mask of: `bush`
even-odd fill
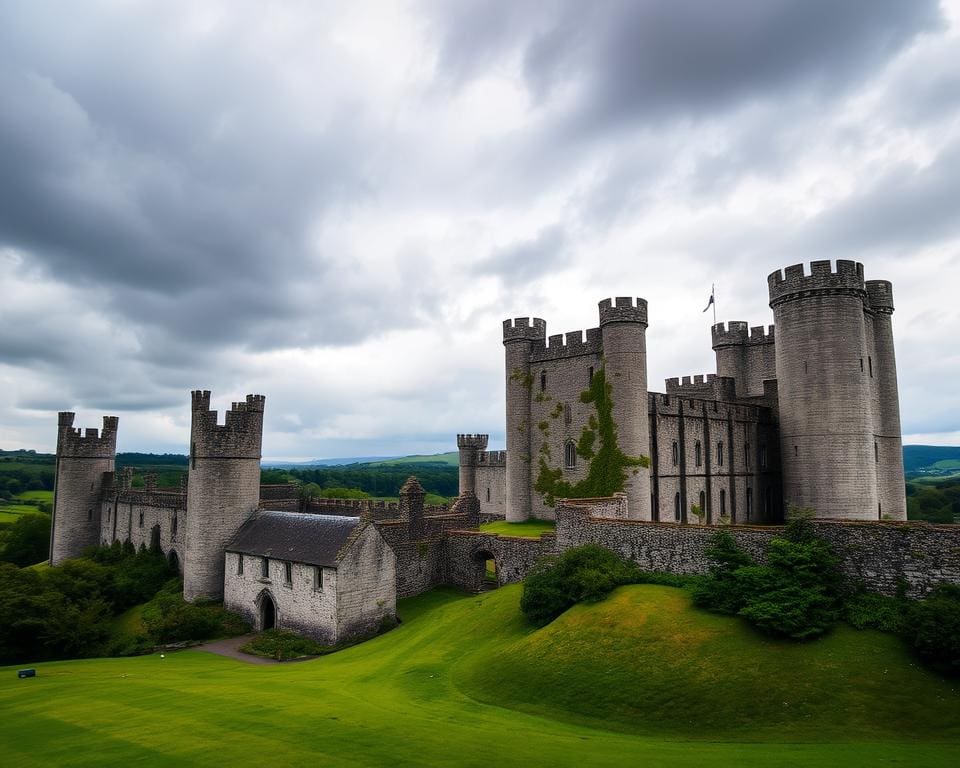
[[[520,607],[529,620],[536,626],[544,626],[578,602],[594,602],[600,600],[616,587],[628,583],[635,583],[641,578],[638,569],[611,551],[595,545],[587,545],[568,550],[558,557],[547,557],[538,562],[524,581]]]
[[[960,676],[960,585],[940,584],[926,599],[910,604],[907,609],[904,627],[905,639],[924,662],[940,673],[952,676]]]
[[[243,634],[249,630],[249,626],[239,617],[217,604],[198,604],[185,602],[182,597],[182,584],[179,579],[173,579],[144,607],[142,615],[143,624],[149,636],[157,643],[167,643],[197,641]]]
[[[874,593],[860,591],[848,596],[844,604],[843,611],[843,619],[856,629],[876,629],[887,632],[900,633],[904,630],[904,619],[908,606],[905,600]]]
[[[800,640],[812,638],[829,630],[839,618],[841,606],[840,595],[842,580],[838,560],[827,542],[817,537],[809,517],[797,514],[786,527],[783,537],[774,538],[768,546],[766,565],[756,565],[725,530],[715,534],[707,554],[713,563],[709,575],[694,589],[694,604],[716,612],[740,615],[764,632]]]
[[[6,537],[1,559],[21,567],[26,567],[45,560],[49,558],[49,548],[51,521],[49,516],[38,513],[21,515],[10,527]]]
[[[333,649],[318,643],[311,639],[291,631],[273,628],[265,631],[239,649],[243,652],[280,661],[319,655],[328,653]]]

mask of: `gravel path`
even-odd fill
[[[257,635],[249,634],[243,636],[223,639],[197,646],[195,650],[205,651],[251,664],[264,665],[270,665],[282,663],[276,660],[265,658],[244,653],[238,649]]]

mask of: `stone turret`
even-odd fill
[[[647,402],[646,334],[647,324],[647,303],[643,298],[618,297],[614,300],[608,299],[599,302],[599,321],[602,338],[603,359],[607,382],[612,385],[613,417],[616,424],[620,449],[628,456],[648,455],[650,445]],[[628,472],[624,491],[627,497],[630,519],[651,520],[651,497],[649,468],[638,467]]]
[[[247,395],[245,402],[233,403],[231,410],[226,412],[224,425],[217,424],[217,411],[210,411],[210,391],[192,392],[191,440],[188,484],[184,568],[184,596],[186,600],[222,598],[224,579],[224,553],[226,543],[257,508],[259,503],[261,450],[264,404],[263,395]]]
[[[71,412],[59,412],[54,506],[50,548],[50,564],[57,565],[66,559],[79,556],[85,548],[99,544],[100,518],[100,502],[105,473],[114,472],[118,417],[103,416],[102,433],[92,427],[83,431],[73,428],[75,414]]]
[[[485,451],[488,444],[488,434],[457,434],[457,442],[459,453],[459,495],[471,494],[476,496],[476,474],[480,452]]]
[[[895,364],[888,317],[892,311],[892,289],[881,280],[865,284],[862,264],[838,259],[835,271],[829,261],[812,261],[808,275],[802,265],[793,265],[768,276],[769,297],[777,331],[776,357],[785,503],[813,507],[818,517],[849,519],[906,518]],[[892,474],[893,481],[883,480],[884,474]]]
[[[763,326],[748,327],[748,323],[741,321],[731,321],[727,323],[717,323],[711,328],[712,346],[716,356],[717,377],[729,377],[735,381],[736,396],[742,398],[764,395],[764,382],[776,378],[775,342],[774,325],[769,326],[766,330]]]
[[[533,377],[531,371],[531,352],[535,342],[544,343],[546,338],[546,322],[539,318],[522,317],[503,321],[503,342],[505,347],[506,401],[506,520],[513,522],[525,521],[531,517],[532,497],[531,417],[530,402]]]

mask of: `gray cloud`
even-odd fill
[[[478,274],[499,276],[507,286],[538,279],[550,271],[555,271],[565,266],[569,261],[569,252],[567,248],[567,235],[563,227],[557,224],[542,228],[536,235],[497,249],[485,259],[477,263],[475,270]]]

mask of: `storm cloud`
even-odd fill
[[[456,431],[485,431],[502,441],[502,317],[545,316],[552,332],[594,325],[598,298],[636,294],[650,301],[649,381],[710,370],[709,319],[698,310],[716,282],[719,317],[767,323],[765,275],[787,263],[818,258],[861,258],[870,277],[895,281],[904,432],[943,442],[959,440],[951,381],[960,373],[954,340],[960,320],[947,287],[960,281],[960,221],[955,214],[960,166],[960,4],[955,1],[818,0],[465,2],[286,4],[246,2],[119,3],[102,0],[68,7],[13,1],[0,6],[0,316],[0,446],[52,449],[56,411],[70,408],[92,422],[103,412],[121,413],[121,448],[181,451],[186,442],[188,389],[211,388],[220,406],[254,389],[268,395],[265,455],[299,457],[447,450]]]

